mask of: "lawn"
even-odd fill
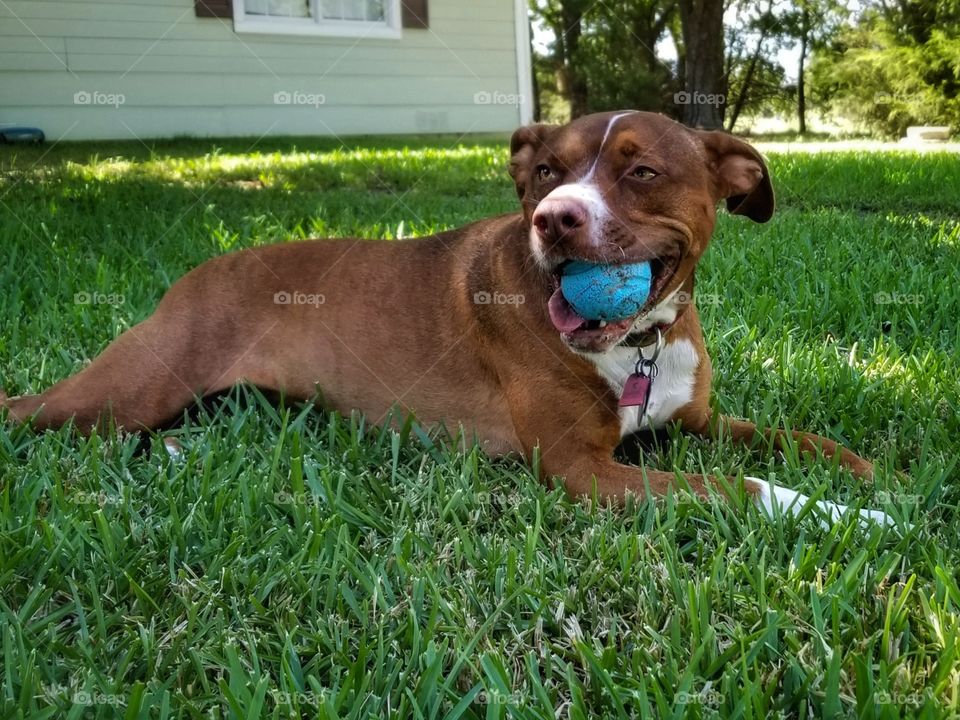
[[[69,430],[39,434],[0,424],[0,716],[525,718],[664,717],[939,717],[960,714],[960,512],[960,287],[960,202],[957,155],[893,153],[776,154],[770,158],[780,211],[766,226],[724,215],[697,278],[703,324],[716,371],[716,404],[726,413],[825,434],[878,461],[877,482],[867,487],[832,465],[688,438],[674,431],[623,449],[626,457],[656,467],[768,476],[810,495],[886,509],[901,521],[897,529],[861,528],[851,517],[824,531],[813,516],[769,522],[755,509],[679,497],[610,509],[585,506],[536,484],[520,461],[451,453],[411,428],[399,434],[303,406],[275,407],[252,389],[239,389],[190,416],[174,431],[186,451],[178,462],[165,455],[161,437],[82,438]],[[0,382],[10,394],[38,391],[82,367],[121,331],[145,317],[177,276],[209,257],[252,245],[315,236],[354,236],[385,241],[442,230],[516,207],[503,138],[358,140],[353,150],[328,140],[200,141],[68,145],[0,150]]]

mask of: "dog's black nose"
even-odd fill
[[[545,198],[538,206],[533,215],[532,222],[538,233],[545,240],[555,241],[569,234],[586,225],[588,217],[587,208],[579,201],[569,198]]]

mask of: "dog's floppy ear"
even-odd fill
[[[510,143],[511,159],[509,167],[509,171],[515,182],[518,196],[522,201],[532,169],[533,159],[538,149],[546,142],[548,137],[560,126],[544,124],[534,124],[519,128],[514,132]]]
[[[699,132],[709,157],[715,177],[718,199],[725,198],[728,212],[744,215],[757,222],[766,222],[772,217],[775,206],[774,194],[768,170],[762,157],[751,145],[725,132],[719,131]]]

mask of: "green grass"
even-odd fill
[[[824,532],[813,517],[768,523],[755,508],[673,498],[615,509],[589,508],[535,484],[522,463],[423,445],[413,427],[397,434],[305,407],[274,407],[253,390],[239,389],[174,429],[187,451],[181,463],[166,458],[159,438],[80,438],[68,430],[41,434],[0,426],[0,716],[530,718],[658,717],[942,717],[960,713],[959,483],[960,415],[960,231],[955,156],[890,153],[774,156],[771,161],[781,212],[763,227],[725,215],[697,278],[705,333],[716,370],[716,401],[723,412],[825,434],[878,461],[876,485],[867,487],[825,461],[810,463],[671,434],[626,455],[657,467],[755,474],[818,496],[885,509],[913,527],[860,529],[852,518]],[[0,152],[0,382],[10,394],[37,391],[79,369],[123,329],[145,317],[176,277],[208,257],[251,245],[317,235],[388,239],[440,230],[516,207],[502,139],[365,139],[355,151],[326,140],[246,141],[76,145]],[[102,293],[114,303],[77,304],[77,293]]]

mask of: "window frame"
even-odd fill
[[[319,18],[319,0],[309,0],[311,17],[295,18],[277,16],[247,15],[245,11],[245,0],[232,0],[233,8],[234,30],[239,33],[286,35],[394,39],[400,39],[402,34],[400,0],[385,0],[385,21],[336,20]]]

